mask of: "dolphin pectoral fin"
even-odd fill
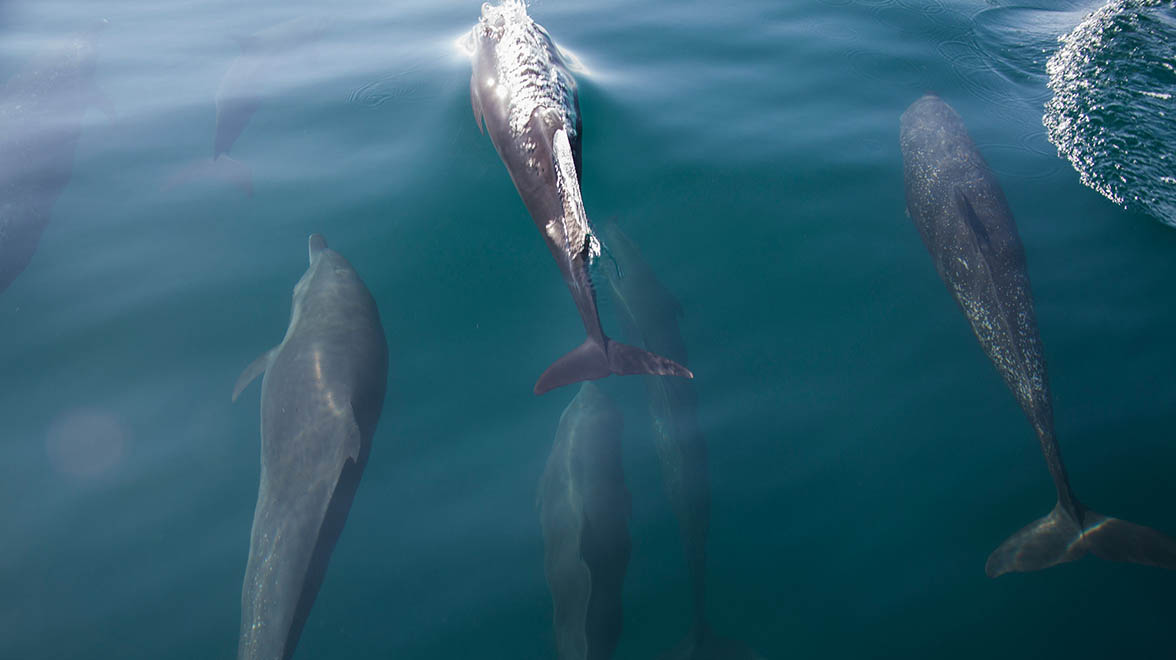
[[[1025,572],[1043,569],[1058,564],[1078,559],[1089,553],[1106,560],[1127,562],[1176,569],[1176,541],[1150,528],[1088,511],[1083,514],[1084,522],[1080,523],[1059,503],[1050,514],[1028,525],[1007,540],[991,554],[986,564],[986,572],[989,577],[997,577],[1009,572]]]
[[[676,362],[642,349],[605,338],[603,346],[590,336],[585,342],[553,363],[541,376],[534,386],[535,394],[540,395],[552,389],[577,382],[603,378],[611,374],[622,375],[666,375],[693,378],[692,372]]]
[[[241,374],[235,384],[232,396],[232,401],[235,402],[241,393],[247,386],[267,369],[269,365],[274,353],[278,349],[274,348],[255,359],[250,365],[249,364]]]

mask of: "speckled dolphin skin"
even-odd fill
[[[483,4],[481,19],[471,32],[472,52],[471,101],[478,126],[489,132],[492,141],[537,227],[544,237],[575,302],[588,336],[584,343],[551,365],[538,380],[534,388],[536,395],[575,382],[606,377],[611,374],[654,374],[693,377],[689,370],[671,360],[609,339],[601,328],[589,266],[602,250],[586,215],[580,189],[581,151],[581,122],[575,81],[547,32],[530,18],[522,0],[507,0],[498,6]]]
[[[11,78],[0,92],[0,292],[5,291],[30,263],[50,218],[54,204],[71,179],[76,148],[86,111],[93,105],[105,105],[105,101],[94,85],[97,37],[108,25],[104,20],[36,58]]]
[[[969,136],[960,116],[938,96],[924,95],[902,114],[900,140],[903,155],[907,209],[933,258],[937,271],[968,319],[982,347],[1020,403],[1035,431],[1059,497],[1053,512],[1018,531],[991,554],[986,565],[987,574],[994,578],[1008,572],[1037,570],[1077,559],[1089,553],[1104,559],[1176,569],[1176,541],[1152,529],[1095,513],[1082,506],[1071,489],[1055,435],[1051,399],[1026,266],[1024,250],[1003,192]]]
[[[238,651],[239,660],[286,660],[291,658],[326,571],[331,552],[342,530],[370,451],[372,438],[382,409],[387,373],[387,345],[374,300],[347,259],[327,247],[322,236],[312,235],[309,244],[309,268],[295,287],[290,325],[282,343],[245,368],[234,390],[233,399],[256,377],[264,373],[261,396],[261,477],[242,596],[242,618]]]

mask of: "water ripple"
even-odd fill
[[[1176,137],[1176,122],[1171,115],[1171,97],[1176,91],[1176,7],[1175,3],[1152,0],[1114,0],[1091,14],[1061,41],[1061,47],[1046,65],[1053,97],[1047,104],[1043,121],[1051,140],[1076,169],[1083,183],[1120,205],[1141,210],[1168,224],[1176,227],[1176,171],[1168,150]]]

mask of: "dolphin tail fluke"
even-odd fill
[[[251,169],[245,164],[226,155],[222,154],[213,161],[216,175],[243,191],[248,196],[253,196],[253,185]]]
[[[1050,514],[1029,524],[1008,539],[989,556],[985,569],[988,577],[997,577],[1006,573],[1035,571],[1080,558],[1089,553],[1106,560],[1128,562],[1172,569],[1176,569],[1176,541],[1153,529],[1086,510],[1081,523],[1059,503]]]
[[[534,388],[535,394],[542,394],[553,389],[577,382],[603,378],[611,374],[622,375],[646,374],[651,375],[668,375],[693,378],[693,374],[683,366],[671,360],[638,348],[605,338],[603,344],[590,337],[584,343],[555,362],[541,375]]]
[[[217,179],[227,182],[240,189],[251,197],[253,193],[252,176],[250,168],[246,164],[223,154],[212,160],[204,159],[194,162],[171,176],[165,182],[162,188],[165,192],[182,185],[187,185],[204,180]]]
[[[1151,528],[1115,518],[1108,517],[1092,512],[1087,512],[1085,516],[1086,529],[1084,535],[1084,539],[1091,553],[1103,560],[1127,562],[1176,570],[1176,541],[1169,537]]]

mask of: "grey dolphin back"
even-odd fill
[[[545,554],[545,573],[553,601],[553,627],[559,659],[602,660],[612,657],[621,632],[621,593],[630,551],[628,528],[630,505],[621,464],[620,444],[623,421],[619,410],[596,386],[586,382],[564,412],[539,487],[540,520],[543,531]]]
[[[1072,491],[1054,432],[1052,405],[1021,239],[1001,188],[969,136],[960,116],[937,96],[927,95],[914,102],[902,115],[900,136],[908,210],[935,262],[937,270],[972,325],[973,332],[1025,412],[1037,436],[1059,500],[1050,514],[1024,527],[1001,544],[987,559],[985,570],[991,578],[1011,572],[1035,571],[1092,554],[1100,558],[1176,569],[1176,541],[1152,529],[1099,514],[1085,508]]]
[[[387,345],[374,300],[348,260],[328,247],[322,236],[312,235],[308,242],[309,267],[295,288],[290,323],[282,343],[253,362],[236,381],[234,399],[253,380],[264,373],[261,390],[261,475],[242,596],[242,617],[237,657],[243,660],[284,660],[291,657],[325,576],[330,556],[341,534],[371,449],[372,437],[382,409],[387,377]]]
[[[471,30],[473,67],[470,84],[470,106],[479,129],[488,132],[497,152],[557,264],[579,312],[588,338],[549,366],[534,384],[535,395],[566,385],[603,378],[610,375],[655,374],[693,378],[689,370],[674,361],[609,339],[601,328],[589,266],[599,251],[581,199],[581,122],[575,81],[547,32],[529,17],[524,2],[509,0],[498,5],[483,4],[481,21]]]
[[[287,659],[292,657],[314,601],[324,578],[329,556],[342,529],[343,521],[358,483],[358,474],[346,479],[348,474],[362,469],[358,463],[363,442],[352,415],[338,419],[334,428],[317,429],[323,436],[336,438],[338,443],[323,464],[334,466],[293,487],[259,491],[245,584],[242,591],[242,618],[238,654],[240,660]]]

